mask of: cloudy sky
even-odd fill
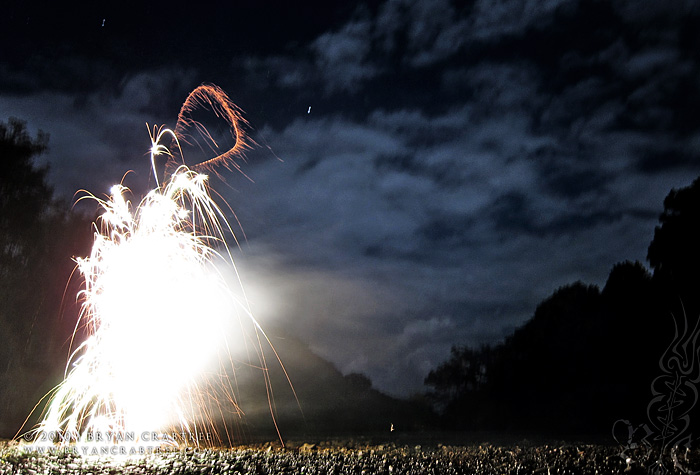
[[[478,345],[497,342],[532,315],[536,304],[560,286],[577,280],[602,285],[616,261],[643,260],[667,192],[700,176],[700,7],[696,1],[618,0],[399,0],[356,2],[269,2],[248,0],[215,7],[199,1],[190,6],[108,2],[43,5],[17,1],[4,6],[0,24],[0,121],[15,116],[50,134],[50,178],[56,193],[70,200],[79,188],[101,195],[131,170],[124,183],[140,194],[149,184],[147,124],[174,127],[179,108],[189,92],[202,83],[216,83],[243,109],[258,147],[248,153],[242,174],[228,173],[215,186],[236,212],[247,238],[234,254],[262,325],[293,333],[344,372],[365,372],[379,389],[398,396],[420,391],[427,372],[446,359],[453,344]]]

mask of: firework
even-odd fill
[[[68,444],[180,443],[200,440],[200,430],[217,437],[214,415],[241,414],[223,364],[229,361],[227,336],[244,321],[251,323],[261,368],[266,364],[259,343],[266,338],[250,313],[246,300],[235,298],[219,268],[222,262],[236,270],[225,242],[226,234],[233,234],[223,214],[211,196],[204,170],[213,171],[215,166],[237,167],[233,159],[253,143],[245,138],[240,112],[217,86],[200,86],[190,95],[181,110],[176,130],[154,128],[151,134],[151,166],[157,185],[135,208],[127,198],[128,190],[122,185],[113,186],[109,199],[96,199],[104,212],[95,225],[95,239],[90,256],[75,260],[85,285],[79,295],[82,304],[76,332],[82,327],[88,337],[71,353],[63,381],[50,394],[39,425],[32,431],[35,443]],[[229,123],[237,146],[193,167],[177,164],[176,154],[182,157],[180,140],[192,139],[185,132],[193,128],[213,147],[218,146],[206,129],[190,117],[195,107],[205,107]],[[156,156],[168,156],[167,177],[161,184],[157,177]],[[167,137],[172,140],[170,149],[161,144]]]

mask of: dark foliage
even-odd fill
[[[65,364],[67,348],[66,343],[75,323],[75,319],[61,319],[63,304],[68,305],[72,314],[77,314],[73,297],[64,302],[63,295],[74,265],[70,257],[85,254],[90,237],[90,223],[80,216],[71,213],[68,205],[54,198],[46,179],[48,167],[35,164],[35,158],[48,148],[48,136],[40,131],[35,139],[30,136],[23,121],[10,118],[7,123],[0,122],[0,249],[0,367],[0,435],[13,435],[38,399],[53,385],[51,374]]]
[[[452,428],[528,430],[552,433],[608,433],[617,418],[643,419],[649,396],[649,385],[658,370],[658,359],[671,337],[672,322],[656,309],[654,293],[650,291],[651,277],[641,264],[627,262],[615,266],[603,291],[579,282],[559,289],[538,306],[533,318],[499,345],[480,349],[453,348],[451,359],[429,374],[425,383],[433,388],[431,398]]]
[[[671,191],[664,201],[664,211],[660,216],[660,225],[655,228],[654,237],[649,247],[647,256],[659,286],[664,290],[665,296],[676,312],[687,312],[691,317],[700,314],[700,270],[700,177],[688,187]],[[681,301],[685,310],[678,307]]]
[[[34,156],[44,152],[48,144],[48,136],[40,131],[36,139],[32,139],[27,132],[24,123],[16,119],[10,119],[8,124],[0,123],[0,162],[3,172],[0,176],[0,275],[5,277],[12,271],[16,272],[20,269],[25,269],[37,249],[31,246],[32,238],[43,232],[40,219],[50,212],[51,199],[51,190],[45,182],[47,167],[34,167]]]
[[[563,434],[582,433],[609,434],[614,422],[619,419],[647,421],[647,408],[652,398],[651,383],[660,373],[660,359],[675,335],[673,318],[688,317],[691,330],[700,313],[700,272],[700,177],[690,187],[671,191],[664,203],[664,210],[649,249],[648,259],[654,271],[653,278],[641,262],[624,262],[614,266],[603,290],[579,282],[560,288],[538,306],[532,318],[499,345],[478,349],[454,347],[449,360],[430,373],[424,382],[433,389],[428,395],[448,427],[464,429],[509,429]],[[691,420],[699,420],[700,414],[691,414]]]

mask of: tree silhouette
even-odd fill
[[[434,388],[427,396],[439,413],[451,415],[451,426],[481,426],[484,422],[483,404],[478,400],[484,393],[493,369],[493,357],[494,353],[490,347],[482,347],[479,351],[468,347],[452,347],[449,360],[430,372],[425,380],[425,384]]]
[[[430,372],[424,383],[432,389],[428,396],[450,427],[499,429],[512,428],[546,432],[589,431],[608,434],[614,421],[620,419],[644,421],[651,403],[651,382],[659,375],[661,359],[674,337],[674,318],[692,329],[700,314],[700,177],[689,186],[671,191],[664,201],[664,209],[646,256],[654,272],[652,277],[642,263],[622,262],[613,267],[603,290],[580,282],[560,288],[538,306],[532,318],[499,345],[478,349],[454,347],[449,360]],[[690,416],[695,427],[700,425],[700,405]]]
[[[11,118],[7,124],[0,122],[0,162],[3,172],[0,177],[0,299],[3,303],[1,311],[3,332],[19,335],[26,334],[35,321],[37,300],[27,290],[33,280],[32,274],[44,258],[42,254],[46,231],[41,222],[50,211],[51,191],[45,181],[47,167],[34,167],[34,157],[47,149],[48,136],[40,132],[35,140],[30,137],[23,122]],[[6,335],[1,354],[5,362],[18,354],[17,340]]]
[[[600,290],[596,287],[577,282],[559,289],[538,306],[532,319],[516,331],[505,342],[501,351],[501,360],[493,375],[494,397],[508,409],[501,411],[508,420],[503,422],[516,427],[535,427],[545,430],[551,430],[566,426],[578,429],[587,424],[592,407],[582,407],[581,398],[590,399],[588,384],[597,372],[597,355],[591,351],[591,345],[595,345],[596,329],[601,309]]]
[[[43,214],[48,212],[52,197],[51,190],[45,180],[48,167],[35,167],[34,158],[46,150],[49,136],[40,131],[36,139],[31,138],[26,129],[26,124],[12,117],[7,124],[0,122],[0,162],[3,172],[0,176],[0,275],[4,276],[27,265],[33,250],[30,244],[41,230],[40,222]]]
[[[664,212],[659,216],[660,225],[655,228],[654,237],[648,249],[647,257],[654,271],[654,280],[658,290],[661,309],[664,315],[672,315],[680,325],[692,329],[700,317],[700,176],[687,187],[671,190],[664,201]],[[700,405],[696,405],[690,415],[693,432],[697,434],[700,424]],[[668,345],[671,341],[672,335],[670,331],[663,341]],[[699,363],[693,359],[695,365]]]
[[[654,237],[648,249],[647,259],[654,270],[654,276],[670,299],[669,305],[677,304],[680,300],[689,317],[697,318],[700,313],[700,229],[700,177],[687,187],[672,190],[664,200],[664,210],[659,219],[661,224],[655,228]],[[675,308],[674,312],[681,312],[685,310]]]
[[[431,372],[424,383],[433,389],[428,395],[434,406],[443,416],[446,427],[465,429],[491,429],[527,431],[540,435],[570,434],[578,432],[607,434],[614,421],[621,418],[643,420],[648,400],[650,383],[658,371],[658,362],[672,327],[669,319],[659,312],[652,280],[646,268],[639,262],[625,262],[615,265],[603,290],[580,282],[562,287],[538,305],[533,317],[499,345],[476,349],[453,347],[450,359]]]
[[[90,225],[88,220],[71,212],[65,203],[55,199],[47,180],[48,166],[37,166],[36,157],[47,150],[49,136],[41,131],[32,139],[23,121],[12,118],[0,124],[0,254],[0,388],[0,436],[12,436],[38,399],[54,384],[48,379],[54,369],[60,369],[65,362],[66,349],[65,344],[75,323],[75,319],[60,319],[64,291],[73,267],[72,256],[85,254],[90,241]],[[64,301],[70,308],[69,313],[76,316],[75,298]],[[74,286],[70,293],[75,294]]]

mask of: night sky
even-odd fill
[[[245,175],[229,171],[213,185],[235,211],[246,237],[233,252],[261,325],[297,336],[343,372],[366,373],[378,389],[401,397],[423,390],[423,377],[448,357],[451,345],[495,344],[532,316],[537,304],[560,286],[578,281],[603,285],[613,264],[624,260],[643,261],[669,190],[689,185],[700,173],[700,5],[697,1],[619,0],[458,0],[394,0],[364,2],[220,1],[228,6],[112,2],[54,3],[49,7],[32,2],[10,1],[0,16],[0,120],[16,117],[26,121],[33,135],[39,128],[50,134],[50,151],[39,160],[51,164],[49,179],[57,194],[70,202],[81,188],[101,197],[131,169],[124,183],[141,195],[150,181],[148,124],[174,127],[181,103],[199,83],[217,83],[243,111],[258,145],[241,164]]]

